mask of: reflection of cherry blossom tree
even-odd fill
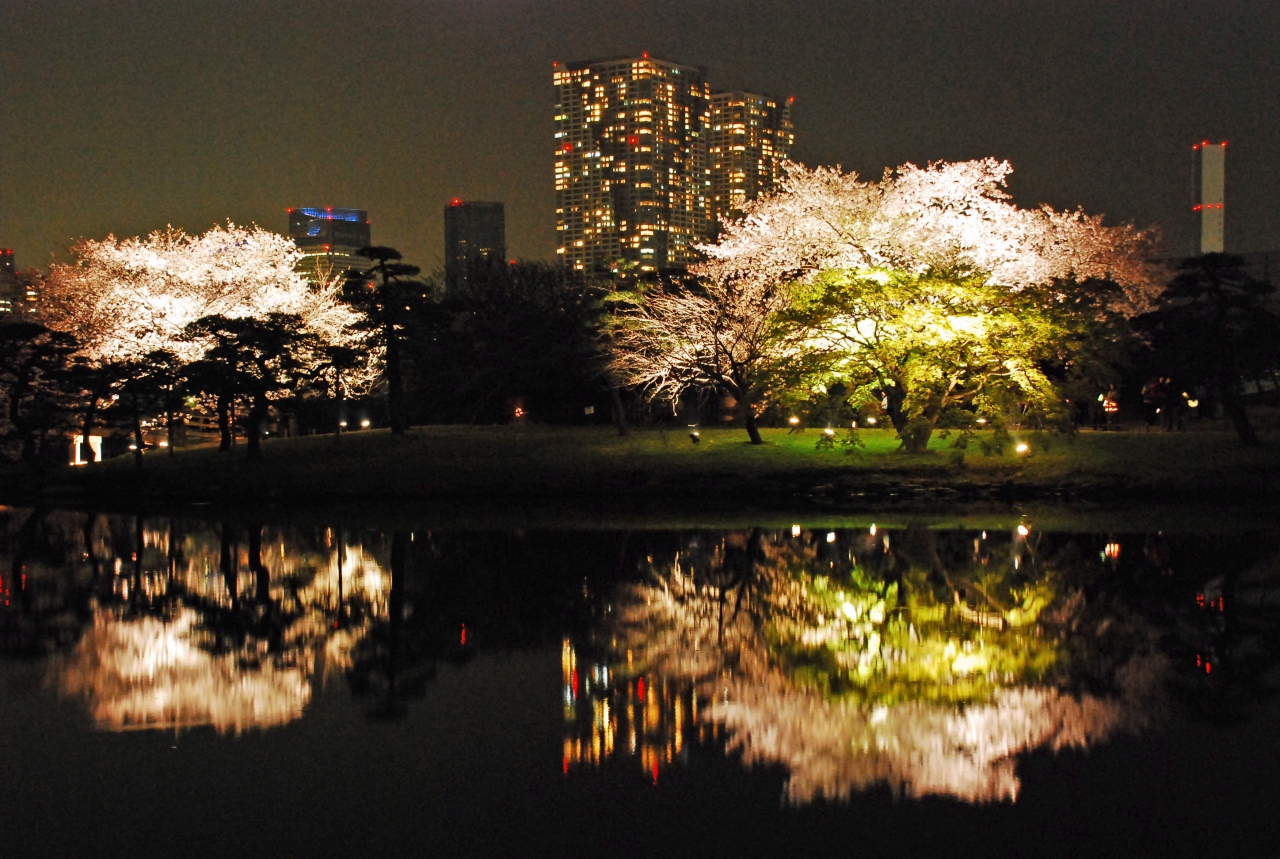
[[[1119,691],[1114,695],[1072,694],[1065,683],[1070,665],[1054,635],[1033,623],[1054,610],[1059,624],[1080,607],[1076,592],[1058,601],[1052,577],[1043,570],[1020,576],[1022,564],[981,575],[943,569],[933,586],[907,569],[890,581],[874,572],[871,555],[883,555],[884,536],[867,544],[873,551],[859,559],[850,545],[755,534],[687,545],[670,563],[656,562],[654,578],[629,590],[618,609],[617,648],[629,657],[628,671],[695,685],[706,704],[699,709],[704,720],[721,725],[748,762],[783,763],[791,772],[789,795],[794,801],[838,797],[883,781],[910,795],[944,793],[979,802],[1016,797],[1015,755],[1033,748],[1083,746],[1143,721],[1143,705],[1155,688],[1161,661],[1144,655],[1127,660],[1106,681]],[[724,578],[725,565],[752,559],[752,573]]]
[[[297,719],[311,696],[307,667],[264,661],[247,671],[238,653],[215,654],[200,645],[200,619],[193,609],[184,609],[175,617],[165,620],[153,617],[119,618],[109,611],[101,611],[58,674],[58,688],[63,694],[87,698],[94,722],[107,729],[174,728],[209,724],[221,732],[273,727]]]
[[[259,526],[249,528],[247,549],[238,541],[236,530],[225,524],[216,540],[208,530],[149,527],[137,518],[132,534],[95,526],[96,516],[87,521],[81,534],[99,592],[89,625],[74,646],[50,662],[51,682],[62,694],[87,700],[96,724],[112,730],[209,725],[224,733],[276,726],[298,718],[311,697],[313,680],[352,670],[352,654],[378,617],[387,615],[389,579],[373,554],[339,540],[313,549],[280,533],[267,536]],[[115,574],[99,578],[107,555],[117,556]],[[248,588],[241,585],[241,569],[253,578]]]

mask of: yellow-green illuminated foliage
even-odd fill
[[[935,425],[950,410],[1013,411],[1048,424],[1059,418],[1062,393],[1044,372],[1050,366],[1063,378],[1080,373],[1071,354],[1092,355],[1080,343],[1116,335],[1104,322],[1143,312],[1160,292],[1163,273],[1151,265],[1154,236],[1129,226],[1110,227],[1085,213],[1017,208],[1004,190],[1011,165],[990,159],[957,163],[907,164],[871,183],[833,167],[813,169],[791,164],[780,191],[748,204],[742,219],[725,224],[719,243],[702,248],[708,259],[691,269],[699,285],[664,284],[642,293],[616,315],[618,334],[612,342],[614,375],[654,396],[672,398],[688,387],[713,387],[740,400],[754,441],[753,419],[767,408],[806,399],[838,381],[853,389],[855,406],[884,404],[907,450],[923,450]]]
[[[622,602],[612,634],[621,670],[649,675],[649,681],[692,683],[705,702],[701,718],[722,725],[748,762],[783,763],[791,772],[788,794],[795,801],[838,796],[884,781],[909,794],[947,793],[973,800],[1012,799],[1018,788],[1012,756],[1030,748],[1089,744],[1120,728],[1141,725],[1161,664],[1145,657],[1130,659],[1109,680],[1120,692],[1111,697],[1069,693],[1071,662],[1058,633],[1082,608],[1077,591],[1065,596],[1056,573],[1037,564],[1034,553],[1018,535],[994,549],[977,543],[965,563],[943,563],[933,533],[900,535],[907,545],[889,553],[889,536],[768,536],[758,533],[687,546],[670,564],[655,562],[650,582],[633,588]]]

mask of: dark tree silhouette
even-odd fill
[[[35,322],[19,321],[0,324],[0,395],[3,399],[3,411],[0,415],[0,437],[8,437],[19,448],[21,460],[30,462],[50,455],[48,444],[52,439],[62,440],[56,432],[70,421],[74,404],[74,382],[71,376],[72,357],[79,345],[71,335],[53,331]]]
[[[394,435],[404,435],[409,427],[405,405],[404,356],[408,332],[414,312],[431,301],[430,289],[427,284],[417,278],[419,267],[401,262],[402,255],[392,247],[364,247],[357,253],[372,263],[367,269],[350,272],[341,293],[341,299],[365,315],[364,330],[368,331],[373,344],[381,347],[384,353],[384,377],[387,387],[389,424]]]
[[[185,334],[192,339],[210,342],[203,357],[189,368],[188,378],[191,385],[218,398],[219,422],[223,430],[223,449],[229,449],[229,407],[236,396],[244,396],[250,405],[245,419],[248,457],[255,460],[261,456],[261,432],[272,400],[289,391],[310,371],[312,344],[303,331],[301,317],[291,314],[271,314],[265,319],[233,318],[217,315],[204,317],[189,325]]]
[[[1244,445],[1257,445],[1259,440],[1238,392],[1242,380],[1280,368],[1280,317],[1270,303],[1276,287],[1249,276],[1240,257],[1214,253],[1186,260],[1164,294],[1157,310],[1138,318],[1139,327],[1150,339],[1153,365],[1174,379],[1179,388],[1205,387],[1218,399]]]

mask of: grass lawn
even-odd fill
[[[927,454],[903,455],[891,430],[862,431],[865,446],[855,452],[815,450],[819,431],[764,430],[765,446],[749,446],[741,429],[704,429],[696,447],[684,433],[642,430],[622,439],[610,428],[484,427],[418,427],[401,439],[381,430],[350,433],[338,444],[333,435],[265,440],[260,462],[246,461],[243,446],[227,455],[208,448],[148,453],[140,473],[129,458],[47,474],[41,482],[47,493],[174,501],[279,501],[325,503],[356,499],[631,498],[707,499],[709,503],[749,503],[757,499],[918,497],[927,502],[978,497],[1193,500],[1280,499],[1280,436],[1271,436],[1261,448],[1243,449],[1231,433],[1211,431],[1181,433],[1085,432],[1073,437],[1033,434],[1014,438],[1030,445],[1026,455],[982,456],[976,439],[957,463],[952,438],[935,437]]]

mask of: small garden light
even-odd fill
[[[344,420],[339,422],[339,424],[338,424],[340,428],[346,428],[348,424],[347,425],[347,421]]]
[[[877,421],[875,417],[868,417],[866,420],[867,425],[872,426],[876,425]]]
[[[826,538],[827,543],[834,543],[837,537],[836,532],[832,531],[827,533]]]
[[[788,423],[792,426],[798,426],[801,420],[796,416],[792,416],[788,419]]]
[[[369,428],[371,424],[370,420],[366,419],[361,421],[361,428],[365,429]]]
[[[833,428],[828,427],[824,430],[824,434],[829,438],[834,436],[835,432]]]
[[[1015,449],[1018,454],[1026,454],[1030,449],[1028,444],[1024,442],[1021,442],[1016,445]]]
[[[987,419],[982,417],[980,417],[976,419],[976,423],[982,425],[987,423]]]
[[[1029,534],[1029,528],[1024,524],[1019,524],[1017,527],[1017,531],[1020,536],[1025,537]]]
[[[794,524],[791,529],[791,537],[799,537],[801,534],[801,526],[798,524]]]
[[[700,433],[696,431],[689,432],[690,441],[695,445],[700,444]]]

